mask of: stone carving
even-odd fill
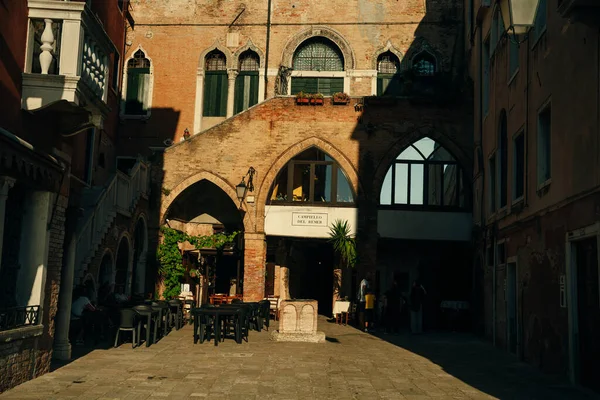
[[[99,97],[103,98],[104,96],[109,67],[108,66],[108,57],[100,48],[94,40],[89,36],[85,35],[84,40],[84,44],[81,76],[83,80]]]
[[[281,302],[281,316],[279,330],[271,332],[271,339],[277,341],[304,342],[321,343],[325,341],[325,333],[317,331],[318,302],[316,300],[296,299],[286,300]]]

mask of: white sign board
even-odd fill
[[[296,212],[292,212],[292,226],[304,226],[325,227],[327,226],[328,218],[328,213],[316,213]]]

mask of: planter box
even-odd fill
[[[324,101],[324,99],[311,99],[311,104],[314,105],[323,105]]]
[[[350,103],[350,99],[340,99],[332,98],[332,104],[337,105],[346,105]]]
[[[296,104],[300,105],[304,105],[309,104],[309,101],[311,101],[307,98],[297,98],[296,100]]]

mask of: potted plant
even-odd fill
[[[335,104],[348,104],[350,101],[350,96],[347,94],[343,92],[337,92],[333,94],[332,99],[332,103]]]
[[[312,94],[311,97],[310,101],[312,105],[323,105],[324,100],[324,96],[320,93],[314,93],[316,94]]]
[[[348,221],[337,219],[330,227],[329,238],[329,242],[332,243],[336,259],[336,266],[334,267],[333,298],[333,304],[341,297],[342,283],[342,268],[354,268],[357,263],[357,252],[355,239],[351,233],[351,230]]]
[[[300,105],[301,104],[309,104],[309,95],[301,91],[296,96],[296,103]]]

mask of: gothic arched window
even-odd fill
[[[435,57],[427,51],[423,51],[415,56],[412,62],[413,70],[417,76],[433,76],[436,72],[437,67]]]
[[[461,208],[465,206],[463,171],[456,160],[446,149],[430,138],[426,137],[413,143],[400,154],[386,174],[380,195],[380,204],[387,206],[407,206],[420,208],[427,207]]]
[[[228,86],[227,63],[225,55],[220,50],[213,50],[205,56],[205,71],[203,116],[208,117],[225,117],[227,110],[227,96]]]
[[[323,37],[314,37],[303,42],[296,50],[293,59],[293,69],[296,71],[313,71],[317,72],[326,71],[344,71],[344,57],[337,45],[330,40]],[[343,91],[344,83],[344,77],[323,77],[317,76],[311,77],[309,73],[303,73],[302,76],[292,77],[292,84],[291,88],[292,94],[296,94],[300,92],[313,93],[320,93],[324,95],[329,96],[334,93]]]
[[[280,170],[273,184],[269,198],[268,204],[290,203],[299,204],[328,205],[333,204],[341,205],[354,203],[354,194],[346,176],[337,162],[327,154],[315,147],[311,147],[293,158]]]
[[[389,51],[378,56],[377,63],[377,68],[378,72],[377,77],[377,96],[396,96],[400,95],[401,88],[400,67],[400,62],[397,56]]]
[[[147,115],[149,109],[150,95],[151,62],[140,48],[134,54],[132,58],[127,63],[127,83],[125,107],[125,114],[130,115]]]
[[[235,92],[234,111],[236,114],[258,103],[259,68],[260,62],[258,54],[251,50],[247,50],[239,55],[239,72],[235,82]]]

